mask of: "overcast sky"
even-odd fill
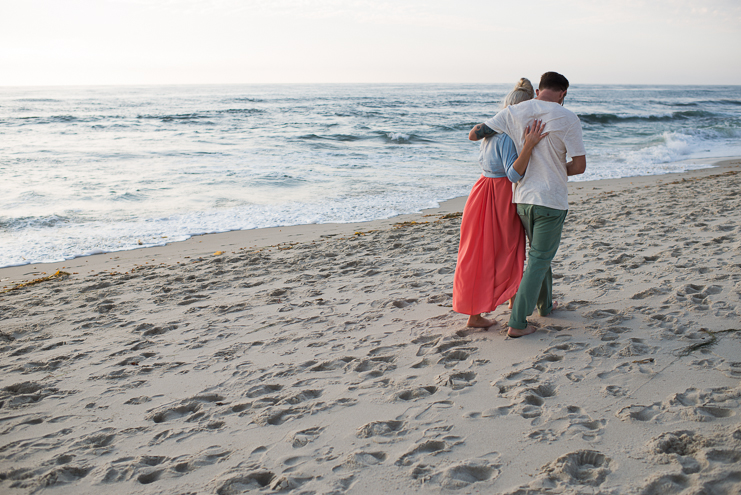
[[[0,85],[161,84],[223,83],[408,82],[510,83],[523,76],[536,80],[546,70],[562,72],[574,83],[685,84],[741,84],[741,2],[737,0],[562,0],[506,1],[402,0],[388,1],[354,0],[0,0]]]

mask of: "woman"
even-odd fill
[[[479,160],[484,174],[473,187],[464,209],[461,226],[461,234],[457,264],[454,280],[453,308],[456,312],[470,315],[467,325],[471,327],[485,328],[493,325],[495,321],[482,317],[481,313],[492,312],[505,301],[510,300],[510,308],[522,278],[525,255],[525,234],[512,199],[512,183],[520,180],[525,173],[533,149],[546,135],[543,122],[535,121],[525,130],[522,150],[518,157],[512,138],[504,134],[495,134],[486,136],[481,144]],[[530,81],[523,77],[504,99],[503,108],[534,98],[534,92]],[[468,138],[475,141],[492,131],[481,124],[471,130]]]

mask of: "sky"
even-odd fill
[[[0,86],[53,85],[305,83],[508,83],[525,76],[536,81],[542,72],[552,70],[565,74],[573,84],[741,84],[741,3],[737,0],[553,0],[509,1],[397,0],[393,1],[341,0],[0,0]]]

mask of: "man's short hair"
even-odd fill
[[[557,91],[564,91],[568,89],[569,85],[569,81],[562,75],[556,72],[545,72],[541,77],[539,85],[539,90],[549,89]]]

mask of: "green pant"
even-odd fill
[[[523,204],[517,204],[517,212],[525,229],[530,245],[528,253],[527,265],[515,299],[509,322],[509,326],[516,329],[525,329],[527,325],[527,317],[532,313],[536,303],[540,315],[544,316],[549,314],[552,310],[552,274],[550,264],[559,247],[564,221],[568,210],[559,210],[537,205]]]

